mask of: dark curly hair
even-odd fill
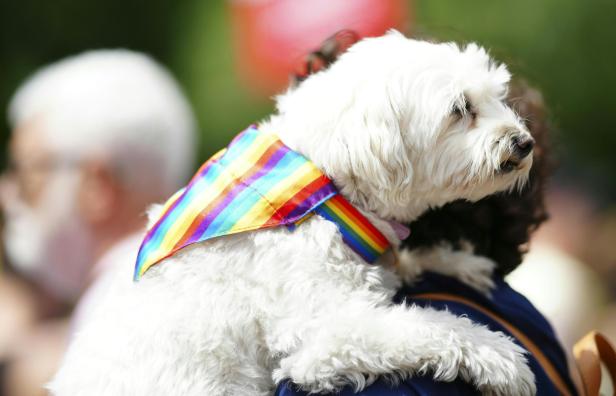
[[[460,249],[463,241],[470,242],[474,247],[474,253],[492,259],[497,265],[497,272],[503,275],[509,273],[521,263],[523,256],[527,251],[530,236],[535,229],[548,218],[544,200],[544,187],[552,166],[548,153],[548,136],[549,126],[541,93],[521,81],[511,83],[508,102],[525,121],[526,125],[536,142],[533,157],[533,165],[530,172],[529,180],[522,190],[492,195],[474,203],[462,200],[455,201],[440,208],[430,210],[410,224],[411,235],[403,244],[403,248],[412,249],[428,248],[443,242],[449,242],[454,249]]]

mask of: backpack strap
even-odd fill
[[[535,343],[520,330],[509,322],[490,310],[478,304],[473,301],[457,295],[442,293],[421,293],[423,294],[411,295],[408,297],[413,300],[419,299],[436,301],[453,302],[465,305],[487,316],[491,319],[498,323],[517,339],[525,349],[529,351],[537,361],[550,380],[556,387],[563,396],[571,396],[572,394],[562,377],[552,363]]]
[[[580,374],[584,388],[579,393],[584,396],[598,396],[602,379],[601,364],[602,362],[609,373],[613,385],[616,386],[616,352],[614,346],[601,334],[596,331],[591,331],[574,345],[573,351],[577,368]]]

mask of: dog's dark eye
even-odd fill
[[[452,114],[458,118],[460,119],[468,115],[472,117],[474,119],[476,116],[476,114],[472,107],[471,103],[467,100],[465,100],[463,104],[456,104],[452,110]]]

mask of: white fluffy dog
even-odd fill
[[[384,255],[376,265],[369,265],[345,245],[335,224],[315,215],[292,231],[282,227],[219,238],[188,247],[149,270],[141,281],[126,288],[118,287],[99,307],[92,322],[75,338],[60,370],[49,387],[55,395],[234,395],[271,395],[276,382],[286,378],[311,391],[329,391],[350,383],[360,389],[379,375],[431,373],[438,379],[450,380],[459,375],[487,394],[528,395],[535,393],[534,378],[526,363],[523,350],[503,335],[446,312],[409,306],[392,306],[390,299],[398,284],[393,271],[394,255]],[[532,139],[512,110],[503,103],[510,76],[505,66],[494,64],[484,50],[473,44],[461,49],[452,44],[437,44],[407,39],[396,32],[357,43],[334,64],[278,98],[278,113],[259,126],[260,131],[276,133],[287,146],[307,157],[337,184],[342,194],[368,217],[395,246],[399,241],[389,221],[410,221],[427,209],[462,197],[474,201],[497,191],[515,188],[526,180],[531,163]]]

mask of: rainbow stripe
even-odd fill
[[[298,224],[310,214],[316,213],[336,223],[346,243],[368,262],[372,262],[390,246],[386,238],[337,192],[332,182],[313,164],[304,157],[288,148],[273,134],[261,133],[253,126],[238,135],[226,149],[222,150],[205,163],[191,180],[187,187],[179,191],[167,201],[159,219],[146,234],[138,255],[134,277],[137,281],[149,268],[187,246],[220,236],[283,225],[293,227]]]
[[[376,227],[369,222],[364,216],[345,199],[341,195],[337,194],[313,210],[326,219],[336,223],[345,243],[349,246],[368,263],[372,263],[390,247],[389,242]]]

